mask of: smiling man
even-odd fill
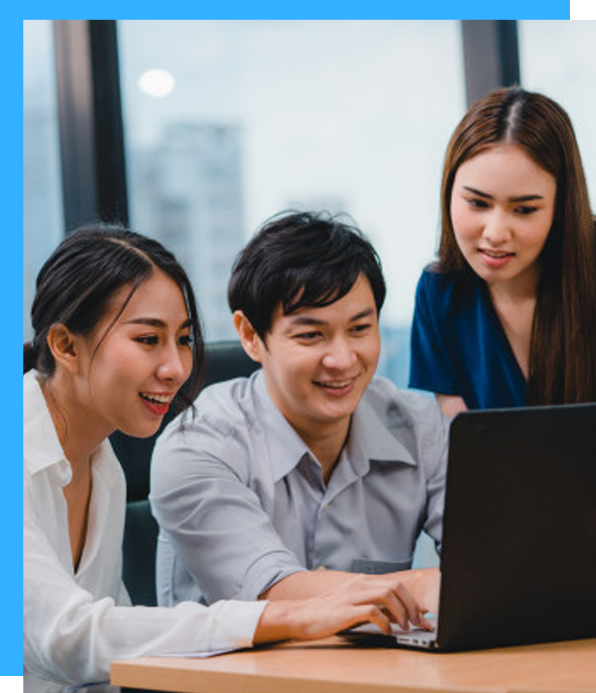
[[[247,354],[263,366],[253,376],[221,383],[205,389],[196,401],[193,414],[173,421],[157,442],[152,463],[152,505],[161,528],[158,549],[158,592],[160,604],[171,605],[187,598],[212,602],[224,598],[299,598],[314,595],[352,578],[354,573],[369,573],[357,586],[365,590],[367,581],[384,581],[397,590],[409,614],[437,609],[439,570],[410,570],[415,542],[423,528],[440,547],[448,429],[435,400],[399,390],[386,379],[373,377],[380,352],[379,315],[386,293],[380,262],[370,243],[356,229],[334,218],[308,213],[282,215],[266,223],[241,253],[232,272],[228,295],[239,337]]]

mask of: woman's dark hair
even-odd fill
[[[130,286],[130,290],[117,315],[100,340],[99,345],[123,311],[138,287],[150,278],[155,267],[161,270],[177,284],[183,294],[190,321],[193,340],[193,372],[180,391],[173,408],[174,412],[183,409],[195,398],[199,388],[199,374],[203,356],[204,344],[194,292],[185,271],[173,255],[157,241],[117,225],[98,224],[79,229],[68,235],[44,264],[37,277],[36,292],[31,311],[31,321],[34,332],[33,341],[24,345],[24,373],[33,368],[50,378],[55,370],[55,361],[47,343],[48,332],[53,325],[62,324],[74,334],[89,334],[105,314],[110,299],[121,287]]]
[[[536,164],[553,176],[556,182],[556,201],[553,223],[539,260],[541,270],[530,346],[528,392],[528,404],[546,404],[591,401],[596,399],[596,262],[595,229],[582,163],[572,124],[563,108],[546,96],[526,91],[519,87],[510,87],[492,92],[475,103],[460,122],[452,136],[445,155],[441,195],[442,228],[436,268],[440,271],[459,273],[463,277],[470,271],[455,239],[450,210],[454,177],[462,163],[495,146],[511,144],[521,148]]]
[[[239,255],[234,265],[228,289],[228,302],[232,311],[242,310],[263,342],[270,329],[274,312],[280,302],[285,315],[290,314],[305,306],[320,307],[332,304],[349,292],[362,273],[369,279],[378,313],[381,309],[386,291],[380,260],[373,247],[357,228],[325,213],[299,212],[285,212],[271,218],[264,224]]]

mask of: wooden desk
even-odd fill
[[[186,693],[454,693],[596,693],[596,639],[583,640],[451,654],[426,653],[388,648],[365,648],[348,644],[337,637],[308,643],[292,643],[233,653],[206,659],[146,658],[112,663],[112,684],[127,687]]]

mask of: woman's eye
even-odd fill
[[[183,346],[191,346],[193,343],[193,339],[191,334],[186,334],[188,335],[183,335],[179,337],[179,344]]]
[[[538,208],[530,206],[520,206],[515,209],[515,211],[519,214],[524,215],[528,215],[532,214],[536,212]]]
[[[471,199],[467,199],[468,204],[473,208],[476,209],[484,209],[488,208],[488,204],[485,200],[474,198],[469,198]]]
[[[157,335],[146,335],[148,336],[144,336],[136,337],[135,340],[136,341],[142,344],[149,345],[155,345],[157,344],[159,340]]]

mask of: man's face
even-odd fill
[[[350,292],[336,302],[324,307],[304,307],[289,315],[284,315],[280,304],[274,313],[270,332],[266,336],[266,345],[258,339],[258,360],[262,363],[269,392],[274,402],[284,416],[306,442],[313,436],[325,435],[343,428],[347,434],[351,417],[376,369],[380,350],[380,340],[377,310],[369,280],[361,274]]]

